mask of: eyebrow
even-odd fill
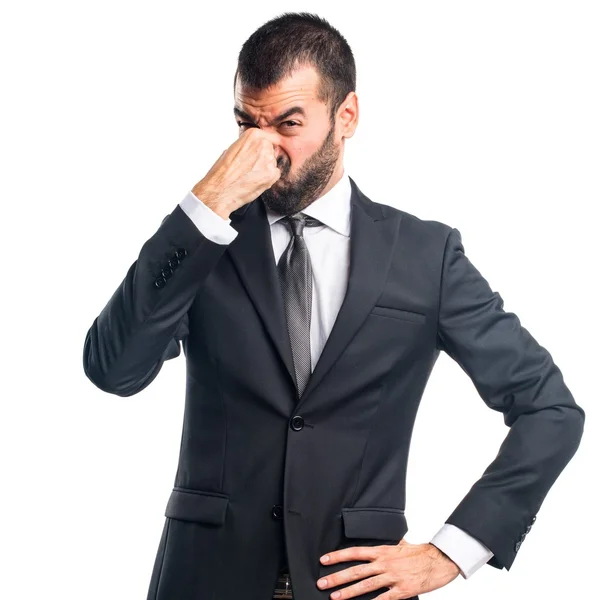
[[[273,119],[270,124],[277,124],[290,116],[295,114],[299,114],[306,118],[306,114],[303,108],[298,106],[295,106],[285,111]],[[254,123],[254,119],[250,115],[244,111],[236,107],[233,108],[234,114],[242,118]]]

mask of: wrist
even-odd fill
[[[225,220],[229,219],[230,214],[237,208],[222,195],[212,190],[200,182],[191,189],[192,194],[201,201],[201,202],[215,213]]]
[[[447,569],[451,571],[457,575],[461,573],[459,565],[445,553],[436,546],[430,542],[428,545],[431,552],[436,561],[444,565]]]

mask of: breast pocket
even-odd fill
[[[426,319],[426,315],[421,313],[397,308],[387,307],[379,305],[375,305],[370,313],[374,315],[419,323],[425,323]]]

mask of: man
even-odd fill
[[[575,402],[550,354],[538,344],[466,257],[458,230],[370,200],[343,170],[344,145],[358,125],[355,64],[348,44],[338,31],[316,15],[287,13],[258,28],[241,48],[234,84],[234,112],[240,135],[147,240],[121,284],[86,335],[83,360],[86,374],[100,389],[122,396],[134,395],[152,383],[165,361],[178,356],[183,342],[187,368],[186,402],[179,463],[151,578],[148,600],[240,600],[349,598],[399,600],[437,589],[461,575],[466,578],[484,564],[509,570],[549,489],[575,452],[583,432],[584,412]],[[406,543],[405,478],[412,427],[424,388],[441,349],[467,372],[487,406],[501,412],[510,430],[497,456],[428,544]]]

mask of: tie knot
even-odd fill
[[[292,215],[288,215],[281,220],[291,228],[294,236],[302,236],[304,227],[312,227],[322,225],[322,222],[314,218],[299,212]]]

